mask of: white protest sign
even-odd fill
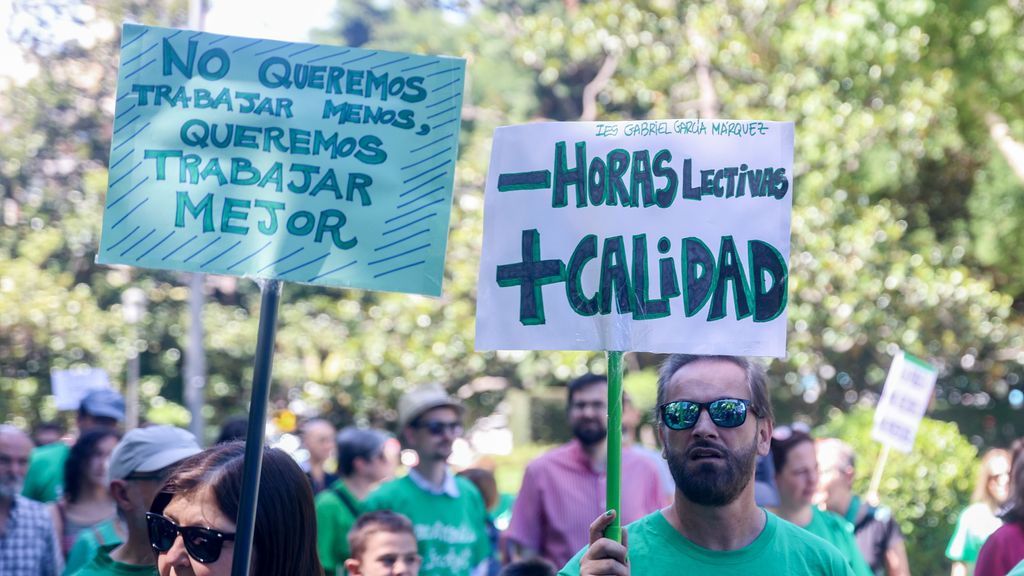
[[[93,390],[111,388],[109,377],[105,370],[98,368],[84,368],[68,370],[52,370],[51,375],[52,392],[55,397],[55,405],[58,410],[77,410],[83,397]]]
[[[872,439],[905,453],[911,452],[919,425],[930,403],[937,378],[937,372],[934,368],[918,358],[900,351],[893,359],[875,414],[872,432]]]
[[[790,123],[722,120],[669,120],[636,122],[540,123],[496,129],[485,193],[484,241],[478,288],[476,349],[606,350],[746,355],[781,357],[785,355],[794,124]]]

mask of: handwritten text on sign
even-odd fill
[[[464,78],[464,60],[457,59],[243,38],[126,24],[123,33],[109,183],[99,261],[148,267],[277,278],[299,282],[440,295]]]
[[[923,361],[901,351],[893,359],[875,414],[872,432],[872,439],[908,454],[912,449],[920,423],[926,412],[932,398],[937,377],[937,370]]]
[[[486,188],[484,246],[479,283],[476,344],[478,349],[553,349],[712,353],[784,356],[792,180],[792,123],[710,120],[670,120],[641,122],[535,124],[497,129]]]

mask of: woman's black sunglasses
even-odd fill
[[[224,541],[234,541],[235,535],[204,527],[190,526],[179,526],[163,515],[147,511],[146,517],[150,542],[153,549],[160,553],[164,553],[170,550],[179,533],[182,535],[184,546],[188,554],[197,561],[204,564],[216,562],[220,556]]]
[[[665,403],[659,407],[660,417],[665,426],[674,430],[686,430],[696,425],[702,409],[706,409],[711,419],[717,426],[725,428],[734,428],[743,425],[746,419],[750,401],[736,398],[722,398],[713,401],[704,403],[685,400],[681,400]]]

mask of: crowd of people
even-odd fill
[[[573,439],[530,462],[507,519],[508,500],[498,493],[493,471],[483,466],[455,472],[449,464],[455,442],[463,433],[464,407],[437,385],[409,390],[399,401],[397,437],[378,429],[350,427],[337,432],[328,419],[313,417],[300,426],[304,459],[275,448],[264,449],[249,573],[255,576],[313,575],[496,576],[719,574],[910,575],[902,531],[888,509],[853,492],[856,454],[849,445],[835,438],[813,438],[807,429],[775,425],[765,371],[758,363],[738,357],[669,355],[660,369],[657,394],[657,451],[634,442],[640,416],[628,397],[624,398],[621,506],[611,511],[606,503],[608,382],[592,373],[568,383],[566,415]],[[0,572],[3,576],[70,575],[226,575],[232,572],[245,454],[244,426],[204,450],[190,432],[170,426],[147,426],[120,433],[125,401],[115,392],[101,389],[85,396],[77,413],[77,439],[69,444],[53,426],[40,427],[31,436],[11,425],[0,425]],[[992,449],[983,457],[972,503],[960,516],[945,555],[954,562],[952,575],[1024,576],[1024,441],[1006,450]],[[621,542],[603,536],[617,516],[624,526]],[[404,474],[395,476],[402,447],[415,455]]]

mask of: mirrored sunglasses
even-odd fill
[[[659,407],[660,417],[665,426],[673,430],[685,430],[695,426],[700,416],[701,410],[706,409],[712,421],[716,425],[723,428],[733,428],[741,426],[745,422],[750,402],[749,400],[730,398],[722,398],[713,401],[704,403],[685,400],[680,400],[663,404]]]

